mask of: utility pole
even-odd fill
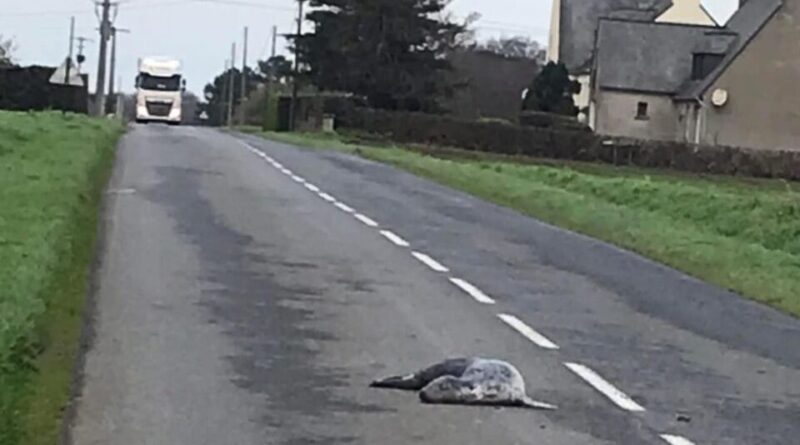
[[[272,33],[272,41],[271,58],[274,58],[276,55],[277,35],[277,26],[273,26]]]
[[[267,69],[268,69],[266,84],[266,106],[267,110],[266,113],[270,113],[271,109],[269,106],[273,89],[272,86],[273,78],[275,75],[274,59],[276,54],[277,34],[277,26],[273,26],[272,31],[272,43],[271,56],[268,62]],[[265,130],[274,130],[273,128],[269,128],[267,123],[271,117],[265,120],[263,125]]]
[[[219,117],[219,125],[221,126],[225,124],[225,120],[227,115],[227,111],[226,106],[228,101],[227,88],[228,83],[226,77],[224,77],[228,75],[229,67],[229,62],[226,58],[224,66],[221,89],[219,99],[220,112]]]
[[[295,42],[294,68],[293,69],[294,74],[292,96],[290,107],[290,120],[289,127],[290,131],[295,131],[295,121],[297,110],[297,103],[299,83],[299,40],[302,34],[303,14],[304,0],[298,0],[298,9],[297,32]]]
[[[69,49],[65,72],[65,84],[69,86],[70,73],[72,65],[72,61],[74,44],[75,36],[74,38],[75,30],[75,18],[74,15],[71,19],[70,26]]]
[[[108,40],[111,32],[110,11],[112,5],[110,0],[102,0],[102,3],[98,5],[102,8],[100,22],[100,46],[98,56],[98,64],[96,90],[96,101],[95,105],[97,115],[102,116],[105,111],[105,82],[106,78],[107,46]]]
[[[246,119],[245,118],[245,111],[243,106],[245,102],[247,94],[247,67],[248,37],[248,27],[244,27],[244,32],[243,60],[242,77],[242,85],[240,103],[240,114],[241,120],[240,124],[244,124]]]
[[[112,25],[111,30],[112,47],[111,51],[110,70],[108,95],[111,100],[114,100],[116,97],[115,85],[116,73],[116,56],[117,42],[118,32],[126,33],[130,33],[130,30],[118,28]]]
[[[230,128],[232,125],[235,91],[235,78],[236,56],[236,45],[235,41],[232,45],[231,62],[231,70],[229,76],[229,88],[228,95],[229,99],[227,122],[227,124]]]

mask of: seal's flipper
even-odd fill
[[[443,376],[449,376],[458,377],[462,375],[467,367],[474,361],[474,359],[464,358],[457,358],[455,359],[450,359],[435,364],[410,375],[399,377],[392,377],[372,382],[371,387],[378,388],[382,388],[408,390],[420,390],[433,381]]]
[[[370,387],[377,388],[395,389],[402,390],[420,390],[424,385],[418,377],[417,374],[412,374],[405,376],[390,377],[385,379],[374,381],[370,384]]]
[[[521,406],[526,408],[540,410],[557,410],[557,407],[554,405],[534,400],[527,396],[520,402]]]

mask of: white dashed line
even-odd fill
[[[664,440],[671,445],[695,445],[693,442],[683,437],[672,435],[664,434],[659,436]]]
[[[366,225],[370,227],[378,227],[379,225],[378,223],[366,216],[362,214],[356,214],[355,217],[357,219]]]
[[[450,278],[450,281],[465,292],[474,298],[478,302],[483,304],[492,305],[496,303],[495,300],[488,296],[479,289],[470,283],[464,280],[457,278]]]
[[[313,192],[318,193],[321,191],[316,185],[310,183],[306,183],[305,186],[307,189]]]
[[[515,316],[507,314],[498,314],[498,316],[501,320],[538,346],[545,349],[556,350],[560,347],[532,328]]]
[[[355,210],[341,202],[336,202],[334,205],[341,210],[347,213],[353,213],[354,211]]]
[[[449,269],[444,266],[429,256],[425,254],[415,251],[411,253],[414,257],[435,271],[444,273],[449,272]]]
[[[307,181],[305,179],[296,175],[292,175],[291,177],[294,181],[299,183],[303,184]]]
[[[390,241],[394,244],[400,247],[410,247],[410,244],[405,240],[392,232],[387,230],[382,230],[384,231],[379,232]]]
[[[565,363],[566,367],[572,371],[581,378],[598,391],[604,395],[619,407],[625,410],[635,412],[642,412],[646,410],[627,395],[612,385],[591,369],[583,365],[575,363]]]
[[[322,192],[317,194],[326,201],[332,203],[336,202],[336,198],[335,198],[327,193]]]

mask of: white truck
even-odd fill
[[[185,80],[182,76],[182,67],[180,61],[172,58],[156,57],[139,58],[138,71],[136,82],[136,119],[137,123],[162,122],[174,125],[180,125],[182,121],[182,95],[185,90]]]

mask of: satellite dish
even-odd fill
[[[728,92],[724,89],[717,89],[712,93],[711,100],[712,104],[717,107],[722,107],[727,103],[728,99]]]

